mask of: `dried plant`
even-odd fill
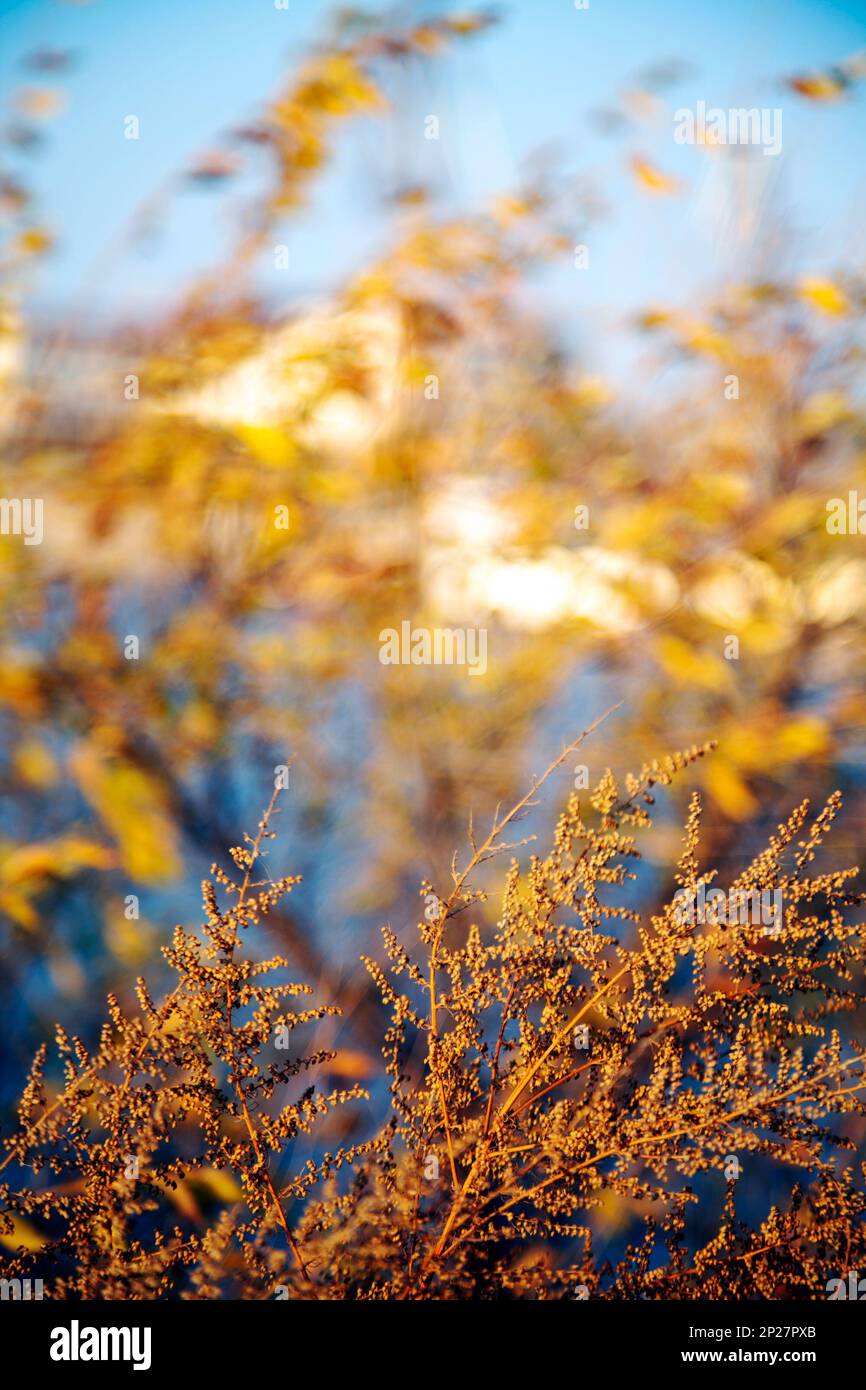
[[[548,779],[592,729],[568,747],[480,843],[470,829],[471,854],[443,899],[425,882],[427,910],[413,951],[386,928],[386,965],[366,960],[390,1016],[382,1045],[392,1113],[365,1142],[323,1154],[286,1182],[274,1177],[280,1157],[329,1110],[364,1094],[356,1088],[279,1103],[276,1093],[330,1056],[321,1050],[278,1064],[264,1061],[275,1035],[337,1011],[328,1006],[287,1013],[285,1001],[304,987],[262,982],[283,960],[252,961],[242,937],[297,881],[251,882],[271,822],[273,801],[254,840],[233,852],[241,883],[218,871],[205,886],[203,939],[178,929],[166,955],[178,975],[177,988],[157,1007],[139,981],[140,1015],[126,1018],[115,1001],[96,1054],[58,1033],[66,1086],[51,1100],[44,1081],[45,1051],[36,1059],[5,1161],[41,1174],[29,1187],[0,1189],[8,1220],[34,1217],[48,1231],[39,1250],[20,1249],[9,1265],[11,1275],[64,1270],[50,1286],[53,1297],[499,1298],[827,1298],[829,1281],[866,1262],[864,1166],[855,1167],[866,1077],[863,1047],[842,1032],[845,1017],[860,1007],[865,924],[850,920],[864,897],[850,888],[855,869],[821,873],[810,868],[841,806],[837,793],[811,822],[804,801],[730,887],[725,903],[781,902],[771,923],[720,911],[714,871],[700,866],[701,801],[693,795],[672,897],[646,919],[633,905],[638,835],[649,827],[654,792],[708,751],[709,744],[648,764],[621,785],[608,771],[585,803],[573,794],[559,819],[548,856],[509,863],[497,923],[487,926],[476,872],[493,857],[520,847],[505,839]],[[241,1184],[202,1234],[201,1222],[166,1225],[166,1191],[205,1170]],[[614,1203],[626,1210],[641,1234],[611,1263],[593,1250],[594,1218]],[[791,1172],[786,1199],[754,1224],[738,1211],[740,1192],[768,1169]],[[705,896],[716,904],[696,914],[681,909]]]
[[[273,1108],[276,1092],[329,1056],[323,1052],[265,1064],[263,1056],[303,1025],[339,1011],[330,1005],[291,1011],[285,1001],[312,991],[303,984],[266,982],[271,973],[287,967],[282,956],[256,961],[243,950],[242,934],[287,895],[298,880],[292,877],[252,882],[275,807],[276,791],[253,839],[231,851],[240,882],[214,866],[214,880],[203,883],[204,922],[201,939],[177,927],[165,955],[179,978],[175,989],[156,1007],[142,979],[135,986],[141,1012],[128,1018],[112,996],[98,1049],[91,1055],[80,1040],[57,1030],[57,1049],[64,1063],[65,1087],[49,1101],[44,1076],[47,1048],[38,1053],[19,1107],[20,1130],[8,1140],[4,1167],[12,1161],[55,1179],[51,1186],[0,1192],[7,1213],[6,1231],[14,1230],[11,1215],[40,1217],[52,1233],[37,1253],[22,1251],[11,1267],[11,1277],[30,1274],[34,1262],[64,1271],[51,1285],[53,1297],[156,1298],[176,1286],[183,1271],[189,1271],[188,1294],[217,1297],[232,1279],[248,1292],[274,1289],[286,1254],[271,1248],[271,1234],[279,1228],[299,1278],[311,1290],[312,1284],[271,1171],[272,1159],[332,1108],[366,1093],[354,1088],[322,1095],[309,1085],[297,1100]],[[166,1224],[167,1196],[191,1179],[219,1196],[237,1197],[205,1235]],[[358,1152],[338,1150],[293,1179],[291,1193],[298,1196]],[[217,888],[222,889],[228,905],[218,907]],[[196,1139],[193,1153],[188,1146],[191,1127]]]

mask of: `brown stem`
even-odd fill
[[[244,905],[250,882],[253,867],[260,853],[262,841],[265,835],[279,795],[279,788],[275,788],[268,806],[259,823],[257,835],[248,856],[245,874],[238,896],[234,931],[226,955],[227,974],[226,993],[227,1034],[233,1086],[257,1161],[256,1171],[261,1173],[268,1191],[278,1220],[284,1232],[291,1251],[300,1272],[315,1294],[315,1286],[303,1259],[298,1245],[287,1221],[280,1198],[275,1189],[257,1131],[249,1109],[241,1078],[238,1073],[234,1031],[232,1018],[233,1006],[231,974],[237,942],[238,916]]]

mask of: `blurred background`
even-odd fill
[[[318,3],[2,2],[1,496],[44,501],[42,544],[0,535],[0,1008],[4,1019],[0,1103],[12,1104],[33,1050],[58,1020],[92,1042],[109,987],[127,999],[136,973],[165,984],[160,952],[176,921],[198,921],[200,879],[258,820],[280,766],[291,763],[270,870],[305,876],[260,948],[283,950],[322,997],[343,1002],[333,1076],[363,1078],[374,1068],[380,1018],[357,955],[376,951],[380,924],[413,938],[422,878],[444,889],[471,814],[482,825],[608,704],[623,707],[557,777],[526,829],[543,836],[570,789],[710,737],[720,746],[665,800],[634,894],[646,912],[670,889],[685,796],[696,782],[706,798],[705,854],[725,887],[795,803],[841,788],[847,800],[825,866],[858,861],[866,812],[863,535],[828,531],[828,502],[866,489],[863,385],[866,3],[805,0],[717,6],[529,0],[488,10],[418,2],[364,9]],[[487,673],[469,678],[465,667],[381,665],[378,634],[402,624],[487,630]],[[676,112],[705,105],[778,113],[782,147],[675,140]],[[628,1213],[609,1213],[612,1233],[628,1228]]]

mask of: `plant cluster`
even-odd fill
[[[282,958],[256,959],[245,938],[298,881],[260,877],[277,793],[252,839],[232,851],[236,875],[217,869],[203,886],[204,920],[200,934],[178,928],[165,952],[178,984],[159,1005],[139,979],[137,1012],[124,1011],[114,997],[96,1049],[57,1030],[64,1083],[49,1091],[44,1047],[34,1062],[2,1166],[21,1175],[0,1187],[5,1231],[39,1231],[6,1261],[6,1277],[44,1276],[51,1297],[417,1299],[526,1298],[825,1298],[831,1281],[866,1263],[866,1165],[857,1162],[866,1084],[863,1048],[844,1025],[861,1005],[865,937],[850,869],[822,873],[814,861],[841,807],[837,794],[813,817],[803,801],[730,887],[733,893],[781,893],[783,921],[768,932],[762,922],[682,920],[675,897],[647,920],[634,905],[639,836],[650,827],[655,792],[704,755],[710,744],[646,764],[622,783],[607,771],[586,801],[573,793],[559,817],[547,856],[509,861],[495,923],[484,907],[492,889],[477,886],[482,865],[521,846],[506,840],[546,780],[581,743],[585,733],[559,756],[522,799],[481,838],[470,828],[470,855],[442,898],[425,882],[421,891],[433,905],[410,943],[384,929],[384,962],[365,960],[387,1012],[382,1045],[389,1114],[376,1126],[360,1086],[327,1091],[313,1079],[332,1053],[299,1043],[335,1006],[290,1007],[307,987],[281,981]],[[343,1107],[361,1107],[368,1134],[286,1172],[295,1144]],[[717,877],[700,859],[701,802],[693,795],[675,878],[678,890],[696,893]],[[612,1261],[595,1250],[596,1217],[613,1204],[627,1211],[636,1234]],[[786,1199],[753,1222],[739,1211],[742,1189],[753,1199],[768,1168],[789,1173]],[[209,1188],[209,1207],[178,1212],[172,1194]]]

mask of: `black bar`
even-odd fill
[[[0,1322],[6,1353],[26,1349],[26,1364],[53,1383],[75,1375],[147,1375],[258,1374],[280,1369],[282,1381],[323,1379],[323,1390],[332,1388],[335,1376],[387,1375],[389,1362],[401,1381],[412,1372],[449,1376],[448,1365],[464,1384],[468,1361],[491,1369],[500,1359],[507,1370],[515,1354],[531,1356],[540,1370],[575,1373],[602,1357],[617,1380],[628,1373],[652,1379],[672,1373],[699,1384],[708,1371],[762,1373],[769,1381],[804,1368],[826,1376],[858,1364],[865,1322],[859,1308],[845,1305],[858,1300],[767,1303],[552,1301],[537,1307],[493,1303],[401,1305],[269,1300],[237,1302],[61,1302],[48,1299],[0,1301]],[[102,1359],[88,1359],[95,1350]]]

